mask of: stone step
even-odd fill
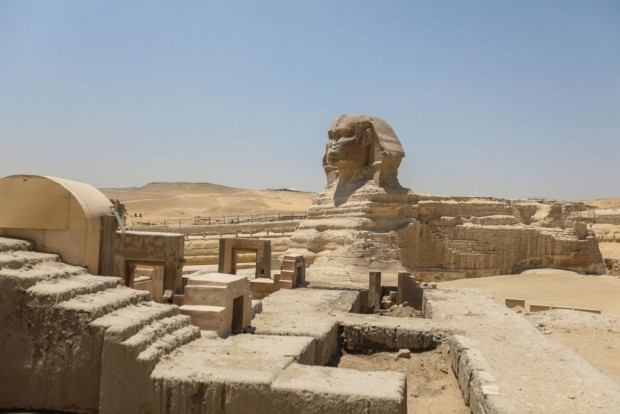
[[[91,326],[100,327],[105,329],[106,339],[113,339],[121,342],[126,340],[136,334],[152,322],[180,314],[178,307],[170,305],[151,302],[143,302],[136,305],[132,305],[115,310],[91,322]]]
[[[190,317],[185,315],[177,314],[153,322],[143,327],[135,334],[124,341],[123,344],[128,347],[133,349],[138,355],[144,351],[152,344],[163,337],[188,326],[190,326]]]
[[[280,281],[286,280],[288,281],[292,281],[293,279],[294,271],[288,270],[281,270],[280,275]]]
[[[293,281],[291,280],[281,280],[283,279],[279,280],[278,285],[280,289],[293,289]]]
[[[24,240],[0,237],[0,253],[6,252],[17,251],[28,251],[32,250],[32,244]]]
[[[142,352],[138,356],[137,360],[141,362],[157,360],[181,346],[190,342],[200,337],[200,331],[197,327],[189,325],[165,335],[153,342]]]
[[[38,283],[27,290],[28,295],[39,305],[47,305],[51,306],[60,302],[69,300],[79,295],[90,294],[124,285],[122,279],[114,277],[98,276],[83,274],[79,274],[68,278],[54,278],[44,281]]]
[[[222,306],[194,305],[184,305],[179,308],[182,314],[190,316],[192,324],[203,330],[221,331],[222,327],[223,321],[226,308]]]
[[[281,269],[284,270],[291,271],[295,271],[295,264],[296,264],[295,260],[290,260],[284,259],[282,262]]]
[[[58,279],[65,279],[74,277],[80,275],[85,275],[86,271],[84,268],[65,264],[61,262],[42,262],[35,265],[28,265],[20,269],[0,269],[0,274],[6,278],[13,278],[20,286],[20,288],[25,290],[40,282]]]
[[[13,270],[17,270],[31,267],[44,262],[59,262],[59,256],[55,254],[51,254],[26,251],[13,251],[11,252],[7,252],[0,254],[0,270],[6,269]]]
[[[140,291],[124,287],[119,287],[99,292],[77,296],[67,301],[60,303],[57,307],[61,309],[88,314],[91,321],[116,310],[130,305],[134,305],[140,302],[149,300],[149,293],[144,291]]]

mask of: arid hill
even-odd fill
[[[268,190],[254,190],[235,188],[209,183],[190,183],[186,182],[172,183],[157,182],[148,184],[142,187],[120,188],[104,188],[100,189],[107,197],[120,200],[126,207],[130,218],[136,214],[142,214],[142,218],[154,221],[163,220],[190,219],[197,216],[209,217],[257,214],[290,213],[303,213],[311,203],[314,193],[294,191]]]
[[[610,198],[605,198],[590,200],[582,200],[582,202],[588,205],[602,209],[609,209],[620,208],[620,197],[614,197]]]

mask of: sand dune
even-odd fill
[[[109,198],[118,199],[126,206],[129,218],[141,213],[143,219],[147,219],[152,221],[165,220],[190,219],[194,217],[219,217],[225,215],[231,216],[236,215],[290,213],[303,213],[310,205],[315,193],[272,190],[254,190],[235,188],[209,183],[164,183],[158,182],[148,184],[142,187],[120,188],[105,188],[99,189]]]

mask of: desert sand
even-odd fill
[[[120,188],[106,188],[100,189],[108,198],[120,200],[126,207],[129,221],[135,221],[135,226],[141,221],[156,221],[186,219],[192,219],[196,217],[217,217],[238,215],[288,213],[293,212],[303,214],[310,205],[315,193],[308,192],[273,190],[254,190],[234,188],[208,183],[151,183],[142,187]],[[142,219],[132,217],[136,214],[142,214]]]

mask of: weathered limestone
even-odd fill
[[[149,292],[152,300],[158,302],[162,302],[164,290],[164,266],[145,265],[134,267],[130,275],[128,286],[132,288]]]
[[[250,297],[250,286],[246,277],[219,273],[198,274],[190,275],[187,283],[183,300],[183,304],[180,308],[182,313],[191,317],[192,324],[203,330],[216,331],[219,336],[225,337],[231,334],[239,334],[250,325],[252,317],[252,305]]]
[[[511,309],[516,307],[520,307],[524,309],[525,309],[526,304],[525,300],[521,299],[510,298],[506,298],[505,301],[505,306]]]
[[[252,223],[243,223],[181,227],[163,228],[159,231],[168,231],[186,234],[185,247],[185,257],[188,264],[218,264],[219,258],[219,238],[227,236],[242,238],[258,238],[270,241],[272,259],[278,258],[288,250],[290,236],[297,227],[300,220],[287,221]],[[245,257],[241,254],[238,259],[245,261]]]
[[[163,272],[163,283],[158,283],[152,288],[157,290],[154,295],[155,299],[162,298],[165,290],[169,290],[178,295],[182,292],[182,271],[184,260],[184,236],[176,233],[166,233],[127,231],[123,232],[117,232],[115,239],[115,276],[121,277],[128,286],[132,286],[131,280],[135,273],[135,269],[148,267],[155,269],[161,268]]]
[[[267,296],[279,290],[280,288],[279,282],[273,279],[261,278],[257,278],[250,280],[250,288],[251,294],[253,299],[262,299]]]
[[[380,309],[381,305],[382,295],[381,272],[371,271],[369,274],[369,280],[368,303],[368,309]]]
[[[461,289],[449,290],[433,289],[425,292],[425,314],[430,321],[451,334],[446,337],[450,345],[453,369],[458,381],[465,401],[473,413],[531,413],[604,412],[613,413],[620,410],[620,384],[604,374],[570,349],[542,334],[536,327],[516,313],[507,310],[504,306],[479,290]]]
[[[280,288],[291,289],[305,285],[305,273],[306,263],[303,255],[285,255],[282,260],[280,276],[278,283]]]
[[[529,312],[537,312],[551,310],[551,306],[550,305],[534,304],[530,304],[529,307]]]
[[[223,273],[236,274],[237,255],[243,253],[256,253],[256,265],[255,278],[271,278],[271,244],[269,240],[247,239],[234,238],[230,237],[220,238],[219,247],[219,253],[218,272]]]
[[[397,304],[400,305],[406,302],[415,309],[420,310],[422,309],[423,301],[423,290],[419,282],[409,272],[399,272],[398,275],[397,298]]]
[[[401,187],[397,179],[397,170],[404,153],[396,134],[383,120],[371,116],[345,115],[335,120],[327,134],[329,138],[323,163],[327,178],[327,186],[315,199],[307,214],[307,220],[303,221],[291,237],[289,253],[303,254],[308,262],[307,277],[310,283],[335,286],[364,285],[367,270],[381,271],[388,275],[403,271],[410,271],[420,280],[441,280],[506,274],[533,267],[555,267],[595,274],[606,273],[595,235],[583,225],[581,214],[588,207],[579,203],[560,203],[541,200],[508,200],[495,198],[443,197],[417,193]]]
[[[101,215],[109,215],[113,204],[97,189],[87,184],[53,177],[26,175],[15,175],[0,179],[0,236],[18,237],[34,241],[38,251],[59,254],[65,262],[75,265],[87,267],[91,273],[98,274],[100,257]]]
[[[253,299],[262,299],[280,289],[293,289],[299,287],[305,286],[305,270],[306,266],[304,257],[301,255],[286,255],[282,258],[280,273],[274,273],[272,278],[261,277],[250,280],[250,288]]]
[[[324,364],[338,347],[336,322],[330,321],[311,322],[318,312],[325,312],[320,292],[313,292],[314,303],[286,312],[277,308],[269,315],[302,323],[306,312],[306,331],[317,336],[297,335],[301,330],[285,331],[280,336],[268,327],[275,323],[269,320],[262,327],[269,335],[237,335],[223,339],[190,325],[190,317],[181,314],[178,307],[147,301],[148,293],[123,287],[119,278],[88,275],[83,268],[63,264],[56,255],[31,252],[30,243],[0,238],[0,290],[3,296],[0,309],[0,410],[21,411],[56,411],[110,414],[148,412],[155,414],[205,413],[290,413],[297,412],[323,414],[354,410],[371,414],[388,413],[406,414],[406,384],[404,376],[384,373],[364,373],[351,370],[306,366],[315,363]],[[356,296],[356,292],[326,292],[330,309],[347,309]],[[188,287],[226,287],[231,275],[216,275],[189,282]],[[210,297],[210,292],[188,289],[188,299]],[[307,289],[281,290],[292,294]]]
[[[108,392],[102,393],[100,387],[130,378],[133,372],[141,372],[140,363],[130,357],[110,358],[109,346],[122,346],[122,355],[137,355],[151,347],[159,352],[157,359],[198,335],[198,329],[189,325],[189,318],[181,317],[176,307],[148,302],[148,293],[123,287],[120,278],[88,275],[84,268],[64,264],[54,255],[24,251],[23,245],[16,250],[0,249],[0,290],[4,293],[0,305],[0,409],[19,408],[60,411],[99,412],[104,399],[116,397]],[[150,340],[136,347],[122,342],[138,335],[143,335],[151,326],[172,320],[176,322],[166,330],[154,332]],[[132,388],[123,388],[124,401],[129,393],[139,395],[140,383],[132,383]],[[0,238],[0,245],[5,245],[6,239]]]

